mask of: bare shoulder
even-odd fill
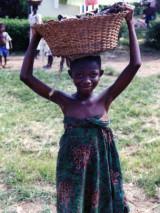
[[[58,90],[51,89],[50,93],[49,94],[49,99],[57,104],[62,108],[63,108],[69,104],[73,101],[73,96],[62,91]]]
[[[100,102],[103,106],[104,104],[105,109],[108,111],[110,105],[112,101],[112,99],[110,93],[110,87],[107,88],[102,90],[97,96],[97,102]]]

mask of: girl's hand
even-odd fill
[[[131,22],[129,21],[133,20],[134,8],[134,6],[128,5],[127,4],[125,5],[127,12],[128,10],[128,12],[125,18],[127,22]]]

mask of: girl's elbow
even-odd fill
[[[28,81],[28,77],[22,74],[20,74],[20,80],[25,83],[29,82]]]
[[[20,75],[20,80],[24,82],[25,80],[25,76],[21,74]]]
[[[135,64],[135,67],[137,70],[141,67],[142,63],[140,62],[139,62]]]
[[[138,70],[141,66],[142,64],[140,60],[139,62],[137,62],[133,64],[131,64],[132,69],[136,71],[138,71]]]

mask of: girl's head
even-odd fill
[[[33,5],[32,8],[33,14],[36,14],[38,9],[38,6],[37,5]]]
[[[94,89],[97,85],[99,81],[101,76],[102,76],[103,72],[101,69],[101,60],[100,56],[88,56],[86,57],[77,59],[71,62],[70,63],[70,67],[69,74],[73,80],[74,83],[77,89],[77,92],[83,95],[87,96],[91,94]]]

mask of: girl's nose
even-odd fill
[[[83,82],[83,87],[90,87],[92,84],[90,80],[91,79],[85,79]]]
[[[89,79],[88,77],[84,79],[83,83],[87,84],[91,84],[91,82],[90,77]]]

